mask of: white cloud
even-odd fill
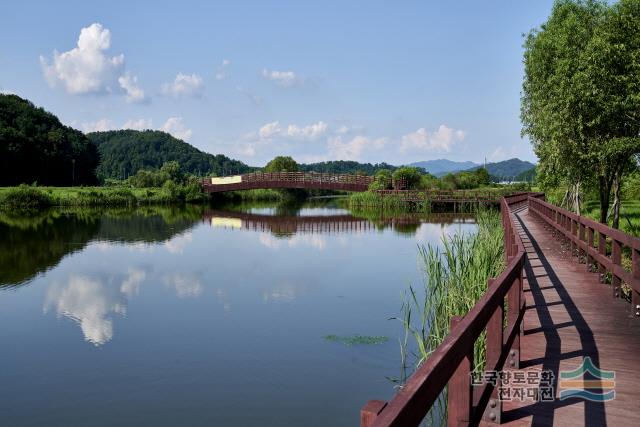
[[[187,141],[191,138],[193,130],[186,128],[182,117],[170,117],[164,124],[161,128],[161,130],[168,133],[172,135],[176,138],[181,139]]]
[[[330,138],[328,140],[328,147],[329,153],[327,158],[333,160],[360,160],[362,153],[366,150],[380,150],[387,144],[388,140],[385,138],[379,138],[373,139],[360,135],[359,135],[348,141],[344,140],[341,136]]]
[[[307,139],[315,139],[323,135],[327,132],[328,127],[326,123],[322,121],[306,126],[302,127],[292,124],[287,127],[286,134],[287,136],[292,138]]]
[[[146,100],[144,90],[138,86],[138,77],[133,75],[128,72],[118,78],[118,82],[121,88],[125,90],[126,94],[126,98],[127,102],[136,103],[142,102]]]
[[[104,52],[110,48],[111,36],[110,31],[97,22],[88,27],[82,28],[77,43],[76,47],[66,52],[60,53],[54,51],[51,63],[44,57],[40,55],[40,61],[46,78],[51,88],[61,84],[69,94],[83,94],[88,93],[111,92],[115,86],[115,82],[124,67],[124,55],[120,54],[112,57],[107,56]]]
[[[273,121],[275,122],[268,123],[264,125],[259,129],[258,134],[261,139],[270,139],[280,134],[282,131],[279,121]]]
[[[231,64],[231,61],[227,59],[224,59],[221,64],[218,67],[215,75],[215,79],[219,81],[222,80],[226,79],[230,74],[228,69]]]
[[[142,130],[155,129],[153,125],[152,119],[146,119],[142,118],[136,119],[129,119],[120,127],[116,126],[110,119],[103,118],[93,122],[83,123],[79,124],[79,128],[85,133],[106,131],[122,129]],[[192,130],[187,128],[182,117],[169,117],[159,129],[170,134],[179,139],[187,141],[192,137]],[[71,125],[78,126],[75,122]]]
[[[290,124],[285,127],[281,127],[279,120],[266,124],[261,127],[258,132],[258,136],[263,140],[272,139],[277,137],[301,140],[315,140],[328,132],[328,124],[322,121],[305,126],[299,126],[294,124]]]
[[[93,122],[83,123],[79,125],[83,132],[87,133],[94,132],[100,132],[113,130],[118,129],[110,119],[103,118]]]
[[[344,125],[341,125],[337,130],[336,128],[335,133],[340,134],[346,134],[350,132],[351,130],[348,126]]]
[[[190,75],[178,73],[172,83],[164,83],[162,86],[162,93],[176,97],[199,97],[202,95],[204,88],[202,77],[194,73]]]
[[[145,119],[142,118],[138,119],[131,119],[124,123],[121,129],[144,130],[149,129],[153,129],[153,123],[151,119]]]
[[[263,68],[262,73],[263,78],[272,81],[277,85],[281,87],[286,88],[302,83],[302,79],[296,75],[296,73],[292,71],[280,71],[264,69]]]
[[[465,132],[460,130],[453,130],[442,123],[437,130],[431,133],[424,128],[420,128],[414,132],[404,135],[401,140],[400,151],[403,153],[413,150],[420,151],[432,151],[449,152],[451,148],[456,142],[461,141],[465,138]]]

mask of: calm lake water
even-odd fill
[[[368,219],[354,215],[331,200],[295,206],[251,205],[207,207],[88,210],[52,210],[30,218],[0,214],[0,426],[80,426],[141,425],[158,426],[267,426],[358,425],[360,407],[369,399],[389,399],[395,392],[388,378],[400,375],[399,337],[403,334],[400,323],[389,318],[400,314],[401,294],[409,285],[421,283],[417,244],[437,244],[442,234],[476,229],[471,219],[451,216],[423,217],[413,215]],[[349,336],[355,334],[389,337],[387,343],[349,345],[324,338],[328,335]]]

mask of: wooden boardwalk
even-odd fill
[[[524,290],[526,309],[524,317],[524,330],[521,340],[521,370],[539,369],[552,370],[557,378],[559,370],[574,370],[588,355],[600,369],[616,371],[616,399],[604,403],[587,401],[576,398],[545,403],[521,402],[503,402],[502,423],[507,425],[562,426],[640,426],[640,319],[636,318],[627,302],[613,298],[611,286],[600,283],[599,274],[589,272],[586,265],[577,262],[569,247],[556,237],[551,227],[535,214],[524,207],[514,211],[515,224],[526,251]]]

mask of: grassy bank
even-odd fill
[[[39,187],[22,185],[18,187],[0,187],[0,207],[7,209],[15,208],[22,209],[36,209],[51,206],[130,206],[179,203],[200,203],[208,200],[208,195],[201,192],[197,185],[177,185],[166,185],[161,188],[132,188],[120,186],[116,187]]]
[[[401,344],[402,372],[398,382],[402,383],[417,367],[421,365],[442,342],[449,332],[449,325],[452,315],[464,316],[486,291],[488,278],[497,277],[504,268],[503,247],[503,233],[499,212],[495,210],[488,210],[477,213],[478,231],[474,234],[457,233],[450,237],[443,236],[441,245],[428,245],[420,248],[420,264],[424,273],[423,287],[410,286],[403,300],[401,321],[405,331],[404,340]],[[483,333],[475,344],[474,359],[475,370],[483,370],[485,363],[485,338]],[[443,392],[431,416],[437,419],[446,413],[446,397]]]
[[[422,198],[421,200],[406,201],[403,197],[396,194],[387,194],[383,195],[374,191],[369,191],[357,193],[352,193],[349,197],[349,207],[353,209],[376,209],[393,211],[398,212],[419,212],[428,213],[434,209],[432,202],[428,197],[428,190],[416,190],[416,195]],[[454,192],[454,198],[457,193],[461,199],[463,197],[469,197],[476,193],[484,195],[490,193],[497,198],[509,194],[520,191],[511,185],[504,187],[486,187],[470,190],[455,190],[459,193]],[[477,203],[466,203],[468,204],[457,203],[456,210],[473,212],[476,209]]]
[[[280,201],[284,199],[284,195],[283,193],[273,189],[250,189],[252,190],[232,191],[234,192],[222,193],[214,197],[217,197],[237,201]]]

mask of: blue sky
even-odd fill
[[[550,12],[552,1],[489,1],[485,2],[385,1],[305,1],[159,2],[20,1],[4,3],[0,31],[0,90],[23,96],[57,115],[64,123],[86,131],[124,128],[149,128],[165,130],[210,153],[220,153],[260,166],[277,154],[292,155],[297,161],[350,160],[399,164],[441,158],[481,162],[515,157],[535,161],[529,142],[520,137],[519,103],[522,75],[522,34],[541,24]]]

